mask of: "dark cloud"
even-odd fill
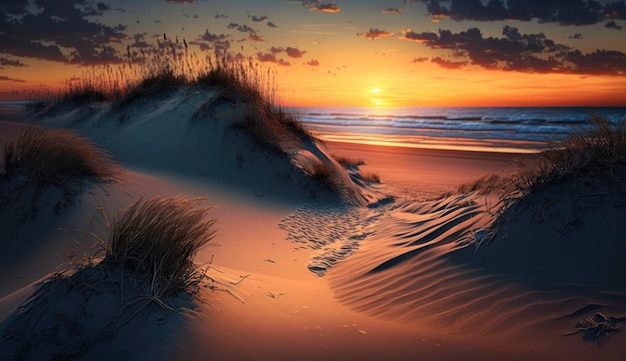
[[[445,5],[443,0],[423,0],[427,7],[428,13],[436,18],[447,17],[457,21],[467,20],[478,21],[513,20],[529,21],[535,19],[542,23],[557,23],[561,25],[586,25],[599,23],[606,19],[622,19],[626,17],[626,6],[624,1],[614,1],[604,5],[596,0],[490,0],[484,2],[480,0],[451,0],[449,5]],[[405,2],[418,2],[405,0]]]
[[[0,56],[0,66],[4,66],[21,67],[26,67],[27,65],[23,63],[18,59],[11,59],[4,57]]]
[[[285,51],[285,49],[281,47],[272,47],[269,49],[272,54],[277,54],[281,53]]]
[[[290,47],[286,47],[285,49],[286,55],[292,58],[301,58],[306,52],[307,51],[302,51],[297,48]]]
[[[0,75],[0,81],[8,81],[22,83],[26,82],[24,80]]]
[[[132,37],[134,41],[133,43],[129,45],[130,47],[143,49],[147,48],[151,48],[152,46],[148,44],[145,40],[145,36],[148,34],[144,32],[145,33],[138,33],[134,35]]]
[[[193,4],[197,2],[196,0],[165,0],[168,2],[166,3],[177,4]]]
[[[201,51],[207,51],[212,49],[210,45],[208,43],[200,41],[197,41],[193,40],[195,41],[190,41],[189,44],[190,45],[198,46]]]
[[[334,2],[328,3],[323,3],[318,0],[302,0],[302,4],[310,10],[313,11],[332,13],[336,13],[341,11],[340,7]]]
[[[564,52],[561,56],[566,64],[569,63],[573,66],[572,71],[577,73],[599,75],[626,75],[626,54],[618,51],[602,50],[597,50],[592,53],[584,54],[578,50]]]
[[[279,26],[274,23],[270,21],[268,23],[267,21],[267,26],[269,27],[276,28]]]
[[[91,17],[102,15],[106,11],[110,11],[111,6],[105,3],[85,0],[78,1],[64,0],[36,0],[36,8],[28,6],[28,1],[1,1],[0,6],[0,53],[9,55],[85,65],[94,65],[106,62],[119,64],[122,60],[117,51],[108,45],[112,43],[118,43],[129,38],[124,32],[126,27],[121,25],[113,26],[105,25],[98,21],[91,21]]]
[[[104,11],[112,10],[112,8],[110,4],[107,4],[102,2],[98,2],[96,5],[96,9],[99,11],[103,12]]]
[[[609,19],[622,20],[626,20],[626,3],[622,1],[615,1],[608,4],[604,6],[604,16]]]
[[[357,36],[371,40],[374,40],[385,37],[393,36],[393,33],[378,29],[372,27],[369,31],[361,33],[357,33]]]
[[[218,13],[215,14],[214,18],[217,19],[228,18],[228,16],[224,14],[222,14],[218,12]]]
[[[263,62],[269,62],[274,63],[281,66],[291,66],[291,63],[278,58],[273,54],[265,53],[258,52],[256,58],[258,61]]]
[[[626,54],[616,51],[598,50],[592,53],[584,54],[565,45],[559,44],[548,38],[543,33],[533,34],[521,34],[517,28],[508,25],[503,28],[502,37],[484,37],[479,29],[473,28],[458,33],[454,33],[448,30],[439,30],[439,34],[431,33],[416,33],[406,30],[402,39],[419,42],[433,49],[441,49],[450,51],[458,58],[459,62],[449,63],[439,60],[432,60],[440,65],[447,66],[453,64],[461,66],[460,62],[467,61],[487,69],[513,71],[533,73],[563,73],[588,74],[626,75]]]
[[[425,57],[416,57],[411,60],[411,63],[420,63],[428,61],[431,58]]]
[[[213,42],[225,39],[229,36],[225,34],[215,34],[211,33],[207,28],[205,32],[198,37],[198,40],[202,41]]]
[[[269,17],[265,16],[256,17],[258,16],[253,16],[251,17],[252,21],[257,22],[264,22],[268,20],[268,18]]]
[[[464,67],[468,64],[467,63],[466,61],[453,61],[441,58],[442,57],[435,57],[431,59],[431,62],[435,63],[444,68],[451,69],[459,69]]]
[[[567,37],[570,39],[577,40],[581,40],[583,39],[583,35],[580,33],[575,33],[574,35]]]
[[[402,13],[402,10],[397,8],[387,8],[381,11],[384,13],[387,14],[398,14]]]
[[[226,27],[229,29],[235,29],[241,32],[248,32],[248,33],[252,32],[256,33],[256,30],[246,25],[240,25],[236,23],[231,23]]]
[[[619,25],[613,20],[609,21],[610,22],[605,23],[605,27],[611,29],[622,30],[623,27]]]
[[[309,66],[316,67],[320,65],[319,61],[314,59],[308,61],[304,63],[303,64],[303,65],[307,65]]]
[[[251,32],[248,37],[247,39],[252,41],[259,42],[264,42],[265,40],[263,37],[255,33]]]

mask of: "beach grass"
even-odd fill
[[[365,161],[361,159],[357,159],[344,156],[335,154],[332,154],[332,156],[342,167],[347,168],[355,168],[360,166],[365,165]]]
[[[317,160],[305,168],[305,172],[311,176],[318,184],[325,187],[334,188],[338,186],[337,184],[336,177],[337,171],[330,162],[325,162]]]
[[[149,287],[153,294],[168,296],[187,289],[191,283],[198,279],[198,268],[194,262],[194,255],[213,238],[215,219],[208,219],[206,215],[210,207],[197,207],[204,198],[186,198],[178,196],[176,197],[157,197],[145,201],[141,199],[117,215],[112,221],[108,239],[106,243],[106,255],[102,264],[108,266],[121,267],[132,274],[137,274],[149,282]]]
[[[3,148],[2,157],[2,168],[0,168],[0,207],[22,203],[23,208],[13,210],[19,225],[29,219],[35,219],[45,189],[58,189],[60,193],[54,192],[54,212],[58,214],[66,207],[73,204],[85,183],[115,182],[122,169],[113,162],[108,152],[99,147],[86,138],[66,129],[52,129],[48,130],[32,127],[22,132],[17,138],[6,143]]]
[[[516,199],[535,192],[549,185],[570,181],[588,182],[595,179],[624,182],[626,174],[626,123],[613,123],[609,120],[591,113],[589,121],[590,127],[573,132],[563,139],[552,143],[550,149],[529,156],[519,157],[514,160],[514,168],[509,174],[501,175],[487,175],[472,182],[461,185],[457,190],[462,193],[473,192],[499,194],[508,199]]]
[[[4,168],[0,175],[5,178],[19,174],[25,176],[28,182],[40,188],[47,185],[62,186],[72,183],[80,183],[87,179],[106,181],[112,180],[118,174],[118,169],[107,152],[97,146],[88,139],[68,129],[55,129],[45,130],[33,127],[26,130],[16,139],[5,144],[3,154],[3,162]]]

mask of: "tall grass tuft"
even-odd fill
[[[357,159],[344,156],[341,155],[333,154],[333,158],[343,167],[348,169],[349,168],[356,168],[360,166],[365,165],[365,161],[361,159]]]
[[[113,219],[107,245],[106,256],[102,264],[120,266],[131,273],[140,275],[148,280],[150,288],[154,294],[168,296],[184,290],[197,278],[198,269],[192,260],[198,250],[210,241],[214,235],[214,219],[206,219],[206,213],[211,208],[197,208],[202,198],[165,197],[138,201],[119,214]]]
[[[517,169],[512,180],[517,189],[523,192],[528,192],[545,185],[574,178],[583,179],[594,177],[612,178],[617,174],[626,171],[626,127],[625,123],[615,124],[606,119],[591,113],[590,123],[592,127],[588,130],[572,133],[562,141],[555,143],[552,149],[539,153],[533,157],[521,158],[516,161]]]
[[[19,174],[25,176],[27,181],[39,188],[47,185],[64,186],[70,183],[80,183],[87,178],[104,181],[112,180],[118,174],[118,168],[113,162],[109,154],[86,138],[66,129],[57,129],[45,130],[38,128],[28,128],[15,140],[5,143],[3,155],[4,168],[1,176],[6,177]]]
[[[304,169],[317,183],[323,186],[331,188],[335,188],[338,186],[336,178],[337,174],[337,171],[330,162],[325,162],[317,160],[309,166]]]
[[[515,168],[510,174],[501,176],[495,175],[486,176],[475,181],[461,186],[458,191],[462,192],[477,191],[483,193],[499,193],[508,199],[515,199],[534,192],[546,186],[559,182],[598,179],[612,180],[626,176],[626,123],[614,124],[609,120],[591,113],[589,122],[591,127],[586,130],[580,130],[553,144],[551,149],[526,157],[517,158],[514,162]]]

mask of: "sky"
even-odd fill
[[[188,50],[202,57],[227,54],[252,58],[275,73],[282,105],[315,107],[330,106],[382,107],[429,106],[626,106],[626,0],[350,0],[325,1],[241,0],[139,0],[135,1],[47,0],[0,0],[0,100],[28,97],[34,89],[56,89],[66,82],[100,70],[102,65],[118,66],[128,60],[127,54],[158,46],[165,36],[188,44]]]

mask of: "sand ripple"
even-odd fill
[[[598,299],[618,298],[624,301],[624,295],[613,294],[606,298],[593,290],[563,286],[555,288],[528,282],[516,275],[496,273],[491,269],[476,267],[476,246],[494,220],[484,199],[470,194],[466,194],[425,202],[408,201],[394,206],[380,216],[376,233],[360,244],[358,252],[335,266],[328,276],[331,287],[341,302],[356,310],[378,317],[406,322],[419,322],[445,327],[452,333],[478,332],[483,335],[513,331],[519,332],[538,325],[564,330],[574,321],[567,316],[593,304],[601,304],[609,310],[615,302],[597,302]]]
[[[302,207],[279,223],[279,227],[288,232],[287,239],[297,244],[296,248],[306,248],[314,250],[313,254],[307,265],[308,269],[319,276],[324,276],[330,267],[354,253],[359,247],[361,242],[375,234],[375,227],[389,206],[381,206],[376,208],[354,207],[337,204],[328,204],[312,203]]]

